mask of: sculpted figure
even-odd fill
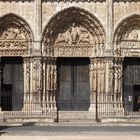
[[[79,39],[79,43],[90,43],[91,41],[89,32],[85,30],[85,29],[81,27],[80,30],[81,31]]]
[[[69,38],[70,34],[67,30],[65,33],[59,33],[59,34],[55,43],[68,43],[69,42]]]
[[[139,31],[135,29],[134,29],[130,32],[125,34],[123,38],[123,39],[130,40],[138,40],[139,38]]]
[[[78,27],[76,27],[75,23],[73,23],[70,29],[71,41],[74,45],[75,44],[78,42],[79,38],[79,31]]]
[[[17,28],[10,27],[12,28],[9,28],[5,31],[3,33],[2,32],[1,39],[10,39],[8,40],[12,39],[10,40],[19,39],[25,39],[25,36],[22,32],[22,31]]]

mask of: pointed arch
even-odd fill
[[[4,50],[1,52],[1,55],[22,55],[29,54],[29,47],[33,46],[32,45],[33,39],[33,33],[29,25],[24,19],[17,15],[12,13],[10,13],[5,15],[0,18],[0,46],[1,50]],[[4,51],[7,50],[9,51]]]
[[[45,48],[48,46],[52,46],[57,42],[62,42],[68,44],[66,43],[76,44],[80,43],[80,40],[82,43],[93,44],[104,44],[105,40],[105,32],[103,27],[99,20],[93,15],[87,11],[81,8],[77,7],[69,7],[59,12],[53,16],[43,30],[42,41],[45,45],[44,44]],[[59,38],[57,37],[61,37],[62,38],[57,41],[55,41]],[[74,30],[74,31],[71,30],[75,29]],[[71,33],[73,32],[74,34]]]
[[[114,35],[114,39],[113,39],[115,44],[117,44],[121,42],[125,37],[127,35],[135,29],[139,29],[140,27],[140,15],[138,14],[135,14],[131,15],[125,18],[119,22],[115,30]],[[133,40],[132,38],[129,40]]]

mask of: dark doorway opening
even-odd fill
[[[138,96],[140,96],[140,58],[125,58],[124,61],[124,68],[123,75],[124,73],[123,80],[123,94],[124,106],[126,111],[139,111],[139,107],[137,103]]]
[[[134,101],[133,110],[135,111],[139,111],[138,97],[140,96],[140,85],[134,85],[134,91],[133,95]]]
[[[89,81],[89,58],[58,58],[57,64],[58,68],[58,81],[57,79],[58,85],[58,94],[57,99],[58,109],[62,111],[88,111],[90,104],[90,100]]]
[[[1,90],[1,107],[3,111],[18,111],[22,109],[23,103],[23,70],[23,61],[22,57],[1,57]]]

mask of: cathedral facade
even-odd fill
[[[59,120],[84,119],[91,119],[96,120],[104,118],[133,115],[134,116],[140,116],[139,112],[140,106],[138,101],[140,97],[140,10],[140,2],[137,0],[54,0],[0,0],[0,73],[0,111],[2,118],[6,119],[10,117],[24,118],[27,117]]]

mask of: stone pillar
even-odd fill
[[[96,67],[96,71],[97,75],[96,73],[97,78],[96,80],[97,84],[96,88],[97,86],[96,92],[97,90],[97,99],[98,101],[97,100],[98,104],[98,112],[102,112],[102,110],[104,111],[106,107],[107,106],[102,104],[105,102],[106,102],[107,98],[106,100],[105,87],[105,58],[97,58]]]
[[[2,74],[2,70],[1,61],[1,57],[0,60],[0,122],[3,122],[3,118],[4,118],[1,106],[1,86]]]
[[[29,107],[28,108],[28,103],[30,99],[30,58],[26,57],[24,59],[23,57],[23,62],[24,76],[24,100],[23,109],[21,110],[25,111],[28,111]]]
[[[113,5],[113,0],[107,0],[107,27],[106,25],[107,30],[106,37],[106,41],[107,45],[106,46],[107,50],[113,50],[112,43],[113,37],[112,32],[113,34],[113,12],[114,14]]]
[[[1,85],[2,75],[2,71],[1,60],[1,56],[0,59],[0,115],[2,110],[1,105]]]
[[[124,111],[123,108],[122,91],[122,87],[123,83],[122,82],[123,68],[123,58],[114,58],[114,95],[115,109],[116,112]]]
[[[35,25],[36,29],[35,27],[36,31],[35,29],[34,45],[34,53],[33,51],[34,55],[40,55],[41,53],[41,42],[42,28],[42,0],[35,0],[36,15],[34,16],[36,16],[35,20],[36,18],[35,23],[36,27]]]
[[[35,103],[37,104],[33,105],[34,109],[34,111],[43,111],[42,102],[42,97],[43,99],[42,92],[42,86],[43,82],[42,77],[42,58],[40,57],[35,57],[33,58],[32,59],[32,92],[30,96],[30,100],[34,103]]]
[[[57,82],[57,74],[56,59],[55,57],[49,57],[45,59],[45,64],[44,69],[45,67],[44,72],[45,72],[44,76],[45,74],[44,85],[45,83],[44,88],[45,88],[44,91],[44,97],[46,98],[44,98],[46,102],[46,107],[45,105],[46,110],[51,112],[51,111],[53,112],[57,110],[56,105],[56,98]]]
[[[89,111],[91,111],[95,112],[95,100],[96,98],[95,97],[96,91],[95,87],[96,89],[95,83],[96,85],[96,81],[95,77],[96,79],[95,70],[96,70],[95,67],[96,66],[94,58],[90,58],[89,72],[89,76],[90,80],[89,78],[90,82],[89,80],[90,88],[90,106]]]

